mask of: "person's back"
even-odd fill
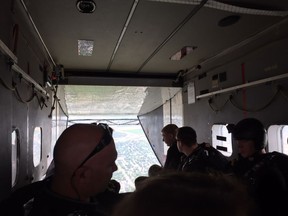
[[[168,147],[166,159],[164,165],[164,169],[169,170],[177,170],[181,161],[181,158],[183,154],[180,152],[179,151],[177,147],[176,134],[178,128],[177,125],[173,124],[169,124],[162,128],[161,132],[163,140],[169,148]]]
[[[115,162],[117,154],[112,136],[112,129],[104,124],[95,125],[89,124],[75,124],[66,129],[61,135],[57,141],[54,150],[54,162],[55,166],[51,181],[47,181],[46,185],[34,199],[32,207],[29,216],[44,215],[50,216],[65,215],[83,215],[90,216],[106,215],[105,205],[101,204],[101,200],[96,197],[101,195],[107,188],[113,173],[117,168]]]
[[[196,131],[190,127],[186,126],[178,129],[177,135],[176,136],[177,140],[177,144],[179,151],[184,153],[185,156],[182,157],[181,165],[178,169],[182,171],[197,172],[206,172],[204,173],[213,172],[224,172],[227,168],[229,162],[227,158],[209,144],[205,143],[199,144],[197,142],[197,138]]]
[[[203,144],[198,144],[198,146],[193,152],[193,153],[185,157],[183,157],[182,162],[181,170],[183,171],[187,171],[194,172],[192,171],[205,172],[226,172],[228,165],[229,162],[225,156],[223,155],[209,144],[205,143],[201,143]]]

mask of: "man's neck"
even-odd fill
[[[61,181],[55,181],[53,178],[50,187],[50,189],[55,193],[59,195],[67,198],[76,200],[85,202],[89,202],[90,200],[90,198],[85,196],[85,197],[82,196],[78,190],[76,186],[73,186],[69,183],[71,182],[62,183],[58,183]]]

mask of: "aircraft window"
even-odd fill
[[[18,129],[13,129],[11,136],[11,150],[12,174],[12,188],[16,183],[18,173],[19,161],[19,148],[20,144],[19,131]]]
[[[120,192],[131,192],[135,190],[135,186],[134,181],[138,176],[148,176],[148,170],[151,165],[156,164],[160,165],[160,164],[153,151],[140,125],[114,125],[110,126],[114,129],[113,135],[116,146],[118,153],[118,157],[116,161],[116,165],[118,166],[118,170],[113,174],[113,179],[117,180],[121,185]]]
[[[40,127],[35,127],[33,137],[33,161],[34,167],[38,166],[40,163],[42,156],[42,128]]]
[[[277,151],[285,154],[288,155],[288,125],[271,125],[268,129],[268,148],[269,152]]]
[[[214,124],[212,127],[212,143],[213,147],[220,151],[222,154],[228,157],[232,155],[232,137],[230,133],[228,131],[225,124]]]

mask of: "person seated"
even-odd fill
[[[136,191],[140,184],[141,184],[145,181],[144,180],[150,177],[159,175],[164,172],[163,166],[162,168],[161,166],[157,164],[154,164],[150,166],[148,170],[148,176],[138,176],[134,181]]]
[[[137,189],[139,186],[139,185],[143,184],[143,182],[149,177],[147,176],[137,176],[139,177],[135,178],[134,182],[135,188],[136,191]]]
[[[226,171],[229,161],[224,155],[209,144],[205,143],[199,144],[197,142],[197,137],[196,132],[193,128],[188,126],[185,126],[178,129],[176,136],[177,142],[177,146],[180,152],[184,153],[184,156],[182,156],[181,166],[179,168],[180,171],[199,172],[222,172]]]
[[[204,216],[218,215],[225,216],[252,216],[254,212],[253,203],[247,194],[246,188],[241,183],[231,176],[226,175],[208,175],[201,173],[179,172],[169,172],[159,176],[156,176],[145,179],[145,184],[140,184],[136,191],[128,195],[116,205],[113,211],[112,216],[169,216],[183,215]]]
[[[163,168],[160,166],[156,164],[154,164],[150,166],[148,170],[148,176],[150,177],[158,175],[162,172],[163,172]]]
[[[96,125],[90,124],[75,124],[69,127],[61,134],[56,143],[53,154],[54,158],[54,165],[53,174],[48,178],[36,184],[41,184],[38,191],[33,194],[33,199],[28,203],[24,203],[25,215],[33,216],[40,215],[73,215],[100,216],[108,214],[111,206],[118,201],[115,197],[110,203],[103,203],[103,200],[110,202],[108,199],[103,199],[103,194],[108,188],[113,172],[117,170],[115,162],[117,157],[117,153],[112,135],[112,130],[108,125],[100,123]]]
[[[235,125],[228,125],[228,129],[232,134],[238,148],[238,158],[232,161],[231,164],[232,173],[245,182],[249,188],[250,194],[256,201],[260,215],[288,215],[286,205],[288,201],[288,156],[278,152],[274,152],[266,153],[265,148],[267,144],[267,133],[262,122],[255,118],[244,118]]]

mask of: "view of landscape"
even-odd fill
[[[114,129],[113,135],[118,153],[118,157],[116,162],[118,169],[114,174],[112,178],[120,182],[121,186],[120,192],[130,192],[135,189],[134,182],[135,178],[139,176],[147,176],[149,167],[153,164],[160,164],[144,134],[140,125],[124,125],[114,126],[113,124],[112,128]]]

